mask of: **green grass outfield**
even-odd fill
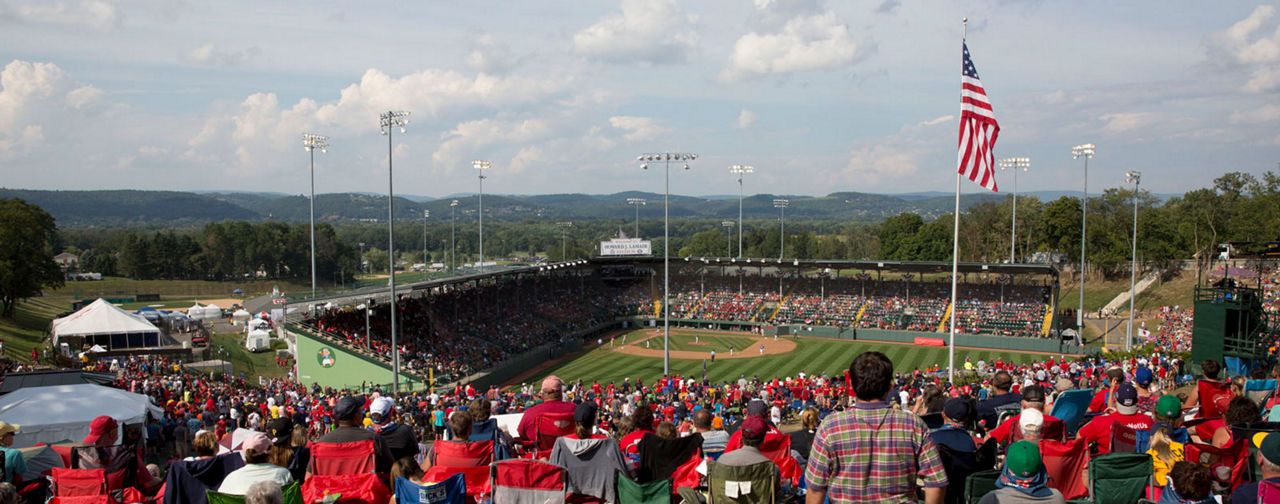
[[[871,350],[883,352],[894,362],[895,370],[905,372],[935,364],[946,365],[948,348],[877,342],[839,340],[811,337],[798,337],[796,350],[788,353],[736,359],[723,359],[730,343],[739,351],[746,348],[749,355],[756,353],[749,336],[732,333],[710,333],[699,331],[699,338],[709,345],[693,345],[693,331],[672,329],[671,334],[671,349],[705,351],[716,348],[717,358],[715,363],[707,362],[707,378],[713,381],[736,379],[741,375],[765,378],[793,376],[802,370],[809,374],[842,375],[857,354]],[[596,380],[606,383],[612,380],[620,383],[625,378],[642,378],[647,383],[662,376],[663,358],[623,354],[612,350],[606,337],[603,346],[538,371],[535,376],[520,380],[533,382],[553,373],[565,380],[582,380],[587,383]],[[1026,362],[1043,359],[1044,355],[995,350],[956,349],[956,362],[963,362],[964,357],[971,356],[974,361],[1000,359],[1010,362]],[[703,359],[674,359],[670,360],[672,372],[683,376],[702,377]],[[628,346],[636,346],[636,342],[654,333],[652,328],[628,333]],[[661,334],[651,342],[651,349],[661,351]],[[620,334],[614,343],[621,344]]]

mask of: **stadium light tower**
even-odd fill
[[[727,247],[728,255],[725,257],[732,257],[733,255],[732,243],[733,227],[735,223],[732,221],[722,221],[722,226],[726,229],[728,242]]]
[[[774,199],[773,204],[775,208],[779,208],[781,212],[780,227],[780,252],[779,261],[785,256],[785,209],[789,204],[789,199]]]
[[[316,256],[315,233],[314,210],[315,195],[314,184],[314,153],[315,149],[320,149],[322,153],[327,151],[327,137],[308,133],[302,133],[304,148],[310,153],[310,229],[311,263],[311,293],[313,300],[316,296],[317,285],[316,274]]]
[[[455,241],[456,221],[455,210],[459,203],[455,198],[450,203],[451,225],[451,238],[450,261],[450,266],[451,274],[456,274],[456,239]]]
[[[634,234],[633,238],[639,238],[638,227],[638,214],[640,206],[646,205],[646,199],[642,198],[627,198],[627,204],[635,206],[635,225]]]
[[[738,225],[739,245],[737,258],[741,258],[743,245],[742,239],[743,233],[742,225],[743,219],[743,178],[744,174],[753,173],[755,167],[747,165],[734,165],[729,168],[730,173],[737,175],[737,179],[740,191],[740,203]]]
[[[567,232],[570,227],[572,227],[572,221],[562,221],[555,224],[562,229],[562,252],[561,261],[567,261],[567,250],[566,246],[567,242]]]
[[[1023,157],[1012,157],[999,160],[999,165],[1001,170],[1012,169],[1014,177],[1014,189],[1012,213],[1011,226],[1011,243],[1010,264],[1016,263],[1016,214],[1018,194],[1017,189],[1017,175],[1020,167],[1022,171],[1028,171],[1030,164],[1029,158]]]
[[[1088,160],[1093,157],[1095,150],[1095,144],[1083,144],[1072,147],[1073,159],[1084,158],[1084,165],[1082,211],[1081,252],[1079,305],[1077,313],[1077,329],[1083,338],[1084,300],[1085,265],[1087,213],[1087,174]]]
[[[397,320],[397,306],[395,288],[394,222],[393,165],[392,161],[393,151],[393,131],[398,127],[403,134],[409,121],[408,117],[411,113],[404,111],[389,111],[380,115],[380,124],[381,134],[388,137],[388,178],[389,182],[388,203],[388,234],[390,309],[390,326],[391,336],[393,380],[392,387],[393,396],[398,396],[399,388],[399,366],[400,362],[398,349]]]
[[[473,168],[479,171],[478,217],[479,219],[479,260],[477,266],[478,271],[483,271],[484,262],[483,245],[483,182],[486,177],[483,173],[491,167],[490,161],[480,160],[473,160]]]
[[[1137,262],[1136,261],[1136,240],[1138,209],[1138,191],[1140,183],[1141,172],[1132,170],[1126,173],[1126,183],[1132,183],[1134,186],[1134,191],[1133,200],[1134,204],[1131,267],[1131,286],[1129,304],[1129,313],[1128,330],[1126,338],[1126,350],[1132,349],[1133,340],[1134,320],[1135,315],[1136,279]]]
[[[638,156],[637,161],[641,162],[641,168],[647,171],[650,162],[663,161],[665,166],[664,223],[664,262],[663,309],[664,339],[663,343],[664,363],[664,375],[669,374],[670,368],[669,337],[669,317],[670,313],[669,298],[669,258],[670,254],[669,225],[670,165],[672,161],[682,162],[684,170],[689,170],[689,161],[696,160],[697,154],[664,152],[665,153],[649,153]]]

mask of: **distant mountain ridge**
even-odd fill
[[[310,205],[306,195],[259,192],[211,191],[192,192],[125,190],[57,191],[0,188],[0,198],[20,198],[46,209],[62,227],[192,225],[227,220],[306,222]],[[837,192],[822,196],[756,194],[743,197],[743,217],[776,219],[780,211],[772,206],[775,198],[788,198],[787,219],[876,221],[905,212],[914,212],[929,220],[953,211],[954,197],[948,193],[879,194],[855,192]],[[561,220],[634,219],[636,208],[626,203],[629,198],[645,198],[647,203],[639,208],[641,220],[661,217],[663,194],[634,191],[607,194],[570,193],[530,195],[485,194],[484,201],[485,218],[503,220]],[[317,222],[386,222],[387,216],[386,196],[364,193],[332,193],[316,195],[315,210]],[[396,220],[420,221],[427,210],[432,221],[449,220],[451,200],[459,201],[455,211],[459,220],[474,219],[478,197],[472,194],[440,198],[407,195],[396,197]],[[689,196],[671,194],[670,213],[673,218],[737,218],[738,198],[726,196]],[[978,192],[961,195],[962,208],[984,201],[1001,201],[1009,195]],[[1045,191],[1054,198],[1071,192]],[[1021,195],[1040,196],[1037,191]]]

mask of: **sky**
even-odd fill
[[[480,186],[472,160],[489,160],[483,191],[504,194],[663,192],[664,175],[659,164],[641,171],[636,155],[652,152],[696,153],[687,172],[674,165],[669,175],[672,193],[696,195],[736,194],[735,163],[755,167],[743,180],[743,192],[820,195],[841,191],[892,193],[954,190],[959,116],[962,18],[968,17],[967,44],[1001,127],[995,157],[1029,157],[1030,169],[1017,175],[1016,190],[1075,190],[1084,184],[1084,161],[1071,159],[1073,144],[1098,145],[1087,171],[1090,193],[1123,185],[1126,170],[1141,170],[1143,189],[1171,194],[1208,186],[1224,172],[1280,172],[1280,19],[1276,4],[1225,1],[1046,2],[1001,0],[960,2],[725,0],[490,1],[460,2],[344,1],[0,0],[0,187],[59,190],[122,189],[309,192],[309,158],[300,141],[303,132],[329,136],[327,152],[315,152],[315,192],[387,192],[390,153],[396,194],[435,196],[476,192]],[[406,131],[380,136],[378,114],[393,110],[411,113]],[[1001,193],[1016,189],[1012,172],[996,173]],[[984,190],[965,180],[965,193]]]

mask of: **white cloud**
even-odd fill
[[[1208,39],[1208,53],[1211,61],[1224,66],[1238,66],[1250,69],[1251,76],[1241,89],[1249,92],[1262,93],[1280,89],[1280,26],[1273,27],[1268,35],[1268,25],[1275,24],[1272,20],[1277,9],[1272,5],[1259,5],[1244,19],[1221,31],[1213,33]]]
[[[614,127],[626,131],[624,138],[629,141],[637,141],[650,140],[670,130],[659,125],[655,119],[646,117],[622,116],[614,116],[609,119],[610,124]]]
[[[512,55],[508,46],[495,40],[490,34],[483,34],[475,39],[471,50],[464,59],[464,63],[470,68],[477,71],[491,73],[504,73],[512,68],[516,64],[516,60]]]
[[[1107,123],[1103,128],[1104,131],[1115,133],[1120,133],[1132,131],[1142,128],[1150,124],[1155,120],[1155,115],[1148,113],[1111,113],[1100,116],[1099,119]]]
[[[89,28],[97,30],[105,30],[117,27],[121,21],[121,15],[116,6],[108,2],[100,0],[85,0],[72,4],[60,2],[20,5],[14,9],[14,13],[20,21],[32,23],[60,25],[76,28]]]
[[[1280,105],[1273,104],[1269,104],[1258,108],[1247,110],[1233,112],[1228,120],[1234,124],[1251,124],[1275,121],[1280,119]]]
[[[102,99],[104,92],[94,87],[86,85],[75,89],[67,93],[66,98],[67,105],[77,109],[81,109]]]
[[[859,44],[854,42],[847,26],[831,10],[821,14],[799,16],[788,21],[779,33],[749,33],[741,37],[735,42],[728,67],[722,72],[720,79],[730,81],[745,75],[766,75],[835,68],[852,63],[859,55]]]
[[[441,170],[447,173],[468,160],[476,158],[482,150],[486,150],[495,145],[526,144],[546,138],[553,131],[550,122],[542,117],[533,119],[515,120],[483,119],[463,122],[443,136],[441,144],[432,155],[432,161]],[[526,157],[526,162],[534,160]],[[521,163],[520,170],[526,165]]]
[[[611,13],[573,36],[575,52],[587,56],[609,62],[631,62],[640,61],[655,64],[686,62],[689,54],[697,45],[696,16],[684,13],[673,0],[622,0],[621,13]]]
[[[1269,66],[1260,66],[1254,70],[1250,78],[1243,87],[1243,90],[1255,93],[1261,93],[1273,91],[1280,89],[1280,65],[1271,65]]]
[[[259,55],[261,51],[256,45],[241,51],[232,51],[220,50],[211,43],[207,43],[199,47],[190,50],[185,53],[185,59],[193,63],[223,67],[231,67],[238,66]]]
[[[0,134],[15,131],[25,111],[31,110],[33,105],[51,98],[58,91],[68,86],[63,70],[51,63],[33,62],[14,60],[5,66],[0,73]]]
[[[757,122],[757,118],[755,113],[746,109],[742,109],[737,119],[734,124],[735,128],[740,129],[747,129],[752,127]]]
[[[945,115],[929,120],[923,121],[919,123],[922,126],[931,126],[944,123],[949,122],[955,119],[955,116],[951,115]]]
[[[939,146],[954,145],[954,130],[951,126],[955,116],[948,115],[907,125],[891,135],[859,141],[851,150],[844,168],[824,175],[827,179],[823,181],[827,187],[846,185],[858,187],[909,187],[918,186],[919,180],[912,180],[925,163],[924,159],[930,159],[938,150]]]

